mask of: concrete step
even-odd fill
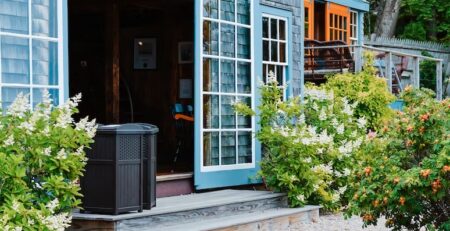
[[[234,220],[233,216],[239,216],[259,213],[273,209],[283,208],[287,208],[287,200],[285,194],[275,193],[264,191],[240,190],[223,190],[218,191],[163,198],[158,198],[156,207],[150,210],[145,210],[140,213],[136,212],[117,215],[84,214],[76,213],[73,214],[73,225],[70,230],[127,230],[164,229],[167,227],[182,224],[196,224],[211,219],[223,220],[226,217]]]
[[[240,230],[244,231],[256,231],[260,230],[269,231],[276,231],[291,230],[303,224],[317,221],[319,217],[319,206],[307,206],[302,208],[274,208],[245,214],[233,215],[222,217],[210,217],[197,222],[188,222],[174,225],[168,224],[163,227],[151,227],[139,228],[125,227],[121,228],[121,225],[118,226],[119,230],[134,231],[140,230],[143,231],[181,231],[204,231],[208,230],[223,231],[236,231]]]

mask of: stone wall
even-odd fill
[[[303,90],[303,81],[304,51],[303,47],[304,35],[304,26],[303,22],[304,22],[302,11],[303,7],[303,0],[260,0],[260,4],[263,5],[269,6],[291,11],[293,16],[293,20],[291,27],[291,32],[293,33],[292,40],[292,53],[293,60],[292,65],[291,82],[294,96],[300,95]]]

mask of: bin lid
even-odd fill
[[[145,131],[145,133],[150,134],[155,134],[159,132],[159,128],[155,125],[146,123],[128,123],[125,125],[137,125],[142,127]]]
[[[118,124],[100,125],[97,130],[97,133],[105,133],[124,134],[156,134],[159,130],[156,126],[149,124],[140,124],[136,123],[134,124],[131,123],[127,124]]]

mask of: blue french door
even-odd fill
[[[255,125],[255,118],[237,115],[233,108],[234,102],[243,102],[255,108],[255,72],[254,31],[253,26],[256,0],[196,0],[195,33],[195,106],[195,169],[194,174],[195,186],[197,190],[255,183],[260,159],[260,147],[254,139]]]

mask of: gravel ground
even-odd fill
[[[377,226],[370,226],[366,228],[362,228],[363,223],[359,217],[353,217],[347,220],[340,214],[334,214],[330,215],[320,215],[320,219],[313,223],[305,224],[298,225],[293,231],[386,231],[391,230],[384,226],[385,222],[385,219],[379,219]]]

